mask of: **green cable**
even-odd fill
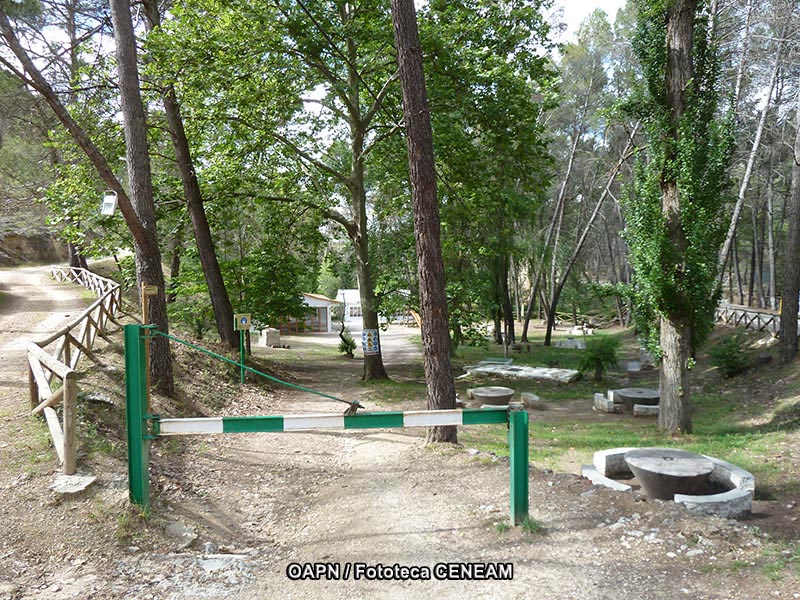
[[[238,367],[243,368],[255,374],[285,386],[317,395],[333,400],[345,403],[352,406],[361,406],[358,401],[349,401],[315,390],[287,382],[230,359],[181,339],[162,332],[154,328],[152,332],[168,339],[176,342]]]

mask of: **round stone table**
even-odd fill
[[[611,390],[613,397],[614,403],[619,404],[624,404],[629,411],[633,411],[633,405],[638,404],[652,406],[658,405],[660,400],[660,394],[659,390],[644,388],[638,388],[632,387],[630,388],[624,388],[615,390]]]
[[[643,448],[626,452],[624,456],[626,462],[641,485],[642,490],[649,496],[664,500],[673,500],[675,494],[699,495],[704,493],[710,483],[710,475],[715,468],[712,461],[700,455],[682,450],[659,448]]]
[[[471,393],[474,399],[481,404],[494,405],[507,405],[511,400],[514,394],[514,390],[510,388],[499,386],[486,386],[486,387],[471,388]]]

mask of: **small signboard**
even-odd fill
[[[234,314],[235,326],[235,330],[244,331],[250,329],[251,325],[251,315],[248,313],[244,313],[240,314]]]
[[[380,351],[379,346],[379,342],[378,331],[374,329],[364,329],[362,332],[362,345],[364,356],[379,354]]]
[[[143,284],[142,289],[144,296],[157,296],[159,291],[158,285],[151,285]]]
[[[117,196],[116,192],[112,190],[107,190],[104,194],[102,201],[101,208],[101,214],[107,216],[113,215],[117,206]]]

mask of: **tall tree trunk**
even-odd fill
[[[738,223],[746,194],[750,181],[760,146],[761,140],[770,106],[770,102],[773,94],[782,62],[782,53],[785,33],[789,19],[786,19],[779,37],[770,84],[763,109],[762,109],[754,141],[751,149],[743,178],[739,190],[726,237],[718,256],[718,261],[720,268],[720,277],[724,272],[724,268]]]
[[[450,345],[444,267],[441,250],[439,213],[436,190],[436,181],[431,124],[424,78],[421,50],[413,0],[392,0],[391,4],[403,95],[404,114],[414,209],[414,223],[419,276],[425,373],[428,391],[427,403],[428,409],[447,409],[455,407],[455,389],[449,351]],[[428,433],[428,442],[457,442],[457,428],[453,426],[431,428]]]
[[[368,242],[366,234],[366,216],[363,216],[364,224],[355,238],[350,238],[353,242],[362,314],[363,330],[373,330],[378,337],[378,353],[364,356],[362,380],[388,379],[380,350],[380,329],[370,263],[369,258]]]
[[[513,292],[513,301],[514,313],[517,320],[521,317],[523,309],[519,278],[519,270],[517,264],[518,261],[514,259],[513,254],[510,258],[510,266],[509,271],[513,286],[512,288]]]
[[[673,433],[692,433],[691,409],[690,378],[687,366],[691,351],[691,334],[689,324],[676,323],[666,318],[660,318],[660,344],[662,351],[660,367],[660,407],[658,419],[658,428]]]
[[[221,272],[209,223],[204,208],[204,203],[196,173],[178,102],[173,86],[169,84],[162,91],[162,99],[180,174],[186,203],[193,229],[199,258],[210,297],[218,334],[222,342],[234,349],[239,348],[239,337],[234,329],[232,304]],[[151,29],[160,26],[161,19],[156,0],[146,0],[144,4],[146,13],[151,25]]]
[[[764,258],[765,238],[766,232],[764,227],[766,219],[764,218],[759,219],[756,212],[755,226],[757,224],[757,234],[753,236],[757,243],[756,265],[757,273],[757,284],[759,308],[764,308],[767,306],[766,301],[766,296],[764,284]]]
[[[755,279],[756,253],[755,242],[751,246],[749,272],[748,287],[747,306],[752,308],[753,304],[754,284]]]
[[[743,279],[740,267],[738,236],[734,236],[732,251],[732,259],[734,263],[736,277],[738,296],[738,302],[741,306],[745,304],[744,295]]]
[[[347,39],[348,73],[347,91],[350,105],[349,112],[351,167],[347,185],[351,198],[354,227],[349,229],[350,236],[353,243],[362,310],[363,329],[374,330],[380,341],[379,323],[369,251],[368,235],[367,203],[365,183],[365,165],[364,152],[366,131],[374,108],[376,112],[380,104],[376,102],[366,115],[362,115],[361,104],[361,91],[362,79],[355,66],[357,62],[357,46],[351,37]],[[383,363],[380,342],[378,340],[378,353],[364,356],[362,380],[389,379]],[[353,7],[345,3],[340,9],[340,17],[345,25],[351,17]]]
[[[772,161],[771,157],[770,165],[766,204],[767,210],[767,246],[769,277],[769,308],[773,310],[777,309],[776,288],[775,257],[774,228],[773,201]]]
[[[82,268],[88,270],[88,264],[86,258],[81,254],[79,249],[75,245],[70,242],[68,245],[68,263],[70,267],[77,268]]]
[[[503,324],[504,340],[506,344],[510,344],[515,343],[515,331],[513,309],[510,292],[509,281],[509,256],[504,249],[504,255],[499,259],[498,272],[498,289],[500,297],[499,304],[501,308]]]
[[[568,160],[566,172],[560,187],[553,215],[547,230],[541,255],[536,270],[536,275],[525,316],[521,339],[523,343],[528,341],[527,334],[536,297],[539,292],[545,267],[547,253],[554,233],[558,236],[557,229],[560,225],[560,218],[563,214],[563,206],[566,196],[566,189],[573,169],[574,161],[582,130],[575,133]]]
[[[167,302],[172,303],[177,300],[177,281],[180,275],[181,260],[184,238],[184,233],[185,229],[183,219],[181,219],[178,227],[168,244],[168,251],[170,254],[170,269]]]
[[[796,127],[793,151],[791,190],[787,206],[788,216],[787,220],[788,228],[786,246],[784,253],[784,279],[780,320],[780,344],[781,358],[784,363],[788,363],[794,360],[798,352],[798,293],[800,293],[800,109],[796,104],[795,127]]]
[[[660,408],[658,420],[659,429],[672,433],[691,433],[691,396],[688,364],[691,348],[690,303],[684,292],[679,292],[674,304],[679,307],[661,317],[660,344],[662,355],[660,370]],[[677,148],[680,121],[686,109],[686,90],[693,76],[692,52],[694,33],[694,23],[697,0],[676,0],[668,4],[666,42],[667,46],[666,87],[666,100],[670,108],[671,134],[676,139],[673,148]],[[672,249],[671,254],[677,260],[685,262],[688,242],[681,223],[681,197],[676,174],[662,170],[661,180],[662,200],[662,214],[666,222],[667,240]]]
[[[641,123],[637,122],[632,131],[626,146],[617,162],[610,173],[602,193],[596,204],[592,213],[584,227],[574,249],[558,282],[553,281],[552,294],[548,312],[547,327],[544,343],[548,347],[551,343],[552,331],[555,326],[556,312],[561,293],[571,271],[574,267],[603,204],[610,191],[611,186],[620,169],[627,159],[633,154],[634,139]]]
[[[149,156],[147,142],[147,129],[144,110],[140,93],[135,39],[129,2],[125,0],[110,0],[111,14],[114,28],[120,95],[126,145],[126,153],[129,183],[132,203],[139,219],[153,243],[147,246],[138,245],[134,254],[139,282],[158,286],[158,294],[151,299],[149,319],[161,332],[168,333],[165,286],[161,262],[161,254],[157,242],[156,223]],[[171,357],[167,339],[158,335],[150,342],[150,368],[153,385],[163,394],[173,395],[174,389]]]

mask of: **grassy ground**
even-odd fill
[[[658,373],[654,370],[629,374],[612,370],[601,383],[585,378],[571,384],[500,378],[468,378],[455,382],[460,398],[466,397],[466,389],[480,385],[500,385],[536,393],[544,401],[546,410],[530,412],[530,459],[537,467],[578,472],[581,464],[591,463],[592,455],[596,450],[632,446],[655,446],[678,447],[730,461],[752,472],[757,480],[757,499],[769,500],[800,495],[800,481],[797,477],[800,463],[796,450],[800,435],[800,379],[796,365],[781,367],[774,358],[766,365],[729,379],[722,377],[703,350],[692,373],[693,434],[673,437],[658,431],[655,418],[634,418],[630,414],[608,415],[592,411],[593,394],[622,386],[658,387]],[[361,383],[369,392],[369,396],[388,409],[422,407],[426,391],[422,381],[402,382]],[[542,346],[543,330],[534,330],[530,352],[513,353],[514,365],[549,366],[577,368],[583,351]],[[462,444],[508,456],[505,426],[476,426],[463,429],[458,436]],[[461,347],[453,361],[456,374],[461,373],[464,365],[474,364],[485,358],[503,357],[501,346],[490,346],[486,348]],[[639,344],[630,329],[599,333],[616,336],[620,342],[619,359],[637,358]],[[719,329],[705,351],[730,332]],[[752,335],[751,342],[763,336]],[[765,352],[752,350],[752,355]]]

